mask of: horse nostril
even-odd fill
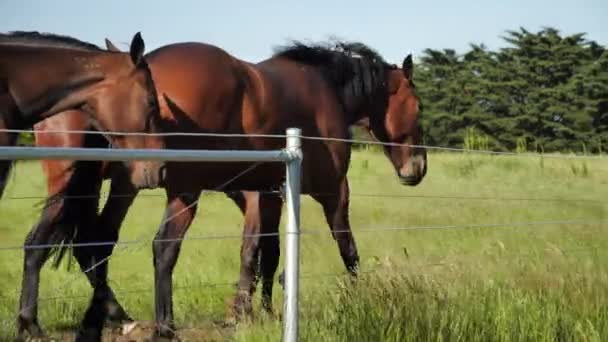
[[[421,180],[421,178],[415,175],[411,175],[403,176],[402,175],[399,177],[402,184],[405,185],[413,186],[419,184]]]

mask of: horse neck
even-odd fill
[[[346,100],[344,105],[347,118],[348,126],[357,125],[363,121],[370,122],[374,121],[378,117],[381,110],[385,110],[386,107],[376,103],[373,103],[372,98],[374,96],[366,96],[362,95],[358,97],[349,99],[353,102]]]
[[[360,122],[365,119],[369,120],[369,116],[367,112],[365,110],[361,109],[351,109],[349,110],[345,105],[346,109],[347,121],[349,126],[355,125],[356,123]]]
[[[35,123],[60,112],[81,106],[85,103],[91,86],[103,80],[106,73],[104,63],[100,63],[101,51],[94,51],[18,46],[4,46],[0,44],[0,65],[0,72],[4,74],[9,85],[13,99],[18,109],[19,121],[19,126],[29,127]]]
[[[353,79],[345,85],[341,96],[348,120],[350,126],[364,119],[372,121],[377,114],[381,111],[385,111],[387,104],[382,94],[385,92],[383,79],[372,66],[368,65],[366,69],[362,70],[360,64],[358,70],[361,74],[356,75]]]

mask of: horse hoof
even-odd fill
[[[92,329],[83,329],[79,330],[76,336],[75,341],[76,342],[94,342],[101,341],[102,333],[99,329],[95,329],[91,328]]]
[[[17,341],[45,341],[49,339],[45,334],[35,319],[27,319],[20,316],[17,323],[18,328]]]
[[[218,324],[220,326],[223,328],[235,328],[238,324],[236,317],[233,315],[228,315],[223,321],[219,321]]]
[[[106,327],[116,328],[120,327],[125,324],[135,322],[126,312],[121,306],[115,306],[113,305],[108,307],[108,314],[105,323]]]
[[[158,334],[154,334],[149,340],[149,341],[154,342],[168,342],[175,341],[178,340],[174,338],[175,336],[170,337],[168,336],[159,336]]]
[[[232,316],[238,320],[242,320],[243,318],[253,316],[253,310],[252,299],[250,295],[244,291],[240,291],[236,296],[233,302],[232,309]]]
[[[31,342],[54,342],[58,340],[56,340],[46,336],[42,337],[20,337],[16,339],[16,341]]]
[[[162,324],[164,325],[161,325],[157,326],[156,331],[153,335],[150,340],[154,342],[167,342],[175,340],[177,340],[175,332],[176,332],[174,327],[166,325]]]
[[[269,317],[274,319],[275,318],[275,314],[272,304],[266,303],[262,303],[262,308],[265,314]]]
[[[53,340],[44,334],[33,334],[26,332],[22,332],[16,337],[15,341],[22,342],[44,342],[51,341]]]
[[[54,342],[55,340],[49,337],[44,335],[40,336],[35,336],[24,334],[19,335],[15,340],[19,342]]]

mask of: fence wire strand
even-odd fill
[[[300,235],[324,235],[330,233],[377,233],[403,231],[426,230],[481,229],[491,229],[521,227],[556,225],[601,225],[608,224],[608,220],[571,219],[573,220],[555,220],[535,221],[492,223],[483,223],[452,225],[429,225],[394,227],[370,227],[353,229],[337,230],[333,230],[317,228],[309,229],[304,227],[300,231]],[[213,235],[206,235],[178,238],[144,240],[143,237],[136,239],[124,241],[108,242],[109,241],[63,244],[26,245],[14,246],[4,246],[0,247],[0,251],[22,250],[35,249],[44,249],[62,247],[71,248],[94,247],[113,245],[141,245],[146,242],[159,243],[167,243],[183,241],[225,240],[258,237],[280,236],[284,233],[279,232],[271,233],[239,234]],[[174,214],[171,219],[175,217]]]
[[[384,142],[373,140],[351,139],[301,135],[300,134],[299,138],[303,140],[315,141],[338,142],[344,142],[353,144],[419,148],[448,152],[461,152],[494,155],[521,156],[568,159],[604,159],[603,155],[583,155],[573,154],[569,155],[561,154],[550,154],[526,152],[522,153],[504,151],[482,150],[439,146],[420,144],[415,144]],[[229,133],[178,132],[166,132],[156,133],[134,132],[96,131],[86,130],[33,130],[11,129],[0,129],[0,132],[9,133],[50,134],[90,134],[108,136],[144,136],[167,137],[201,137],[224,138],[260,138],[283,139],[287,138],[287,134],[251,134]]]
[[[402,199],[409,199],[450,200],[492,201],[510,201],[533,202],[576,202],[599,203],[604,203],[606,202],[598,199],[584,198],[560,198],[526,197],[505,197],[483,196],[444,195],[414,194],[391,194],[369,193],[362,193],[352,192],[348,195],[352,197],[379,198]],[[103,192],[98,195],[67,195],[55,197],[58,200],[66,199],[70,200],[77,199],[96,199],[139,197],[146,198],[166,198],[165,194],[151,194],[141,193],[134,195],[111,194],[107,192]],[[2,200],[46,200],[50,196],[32,196],[11,196],[3,197]],[[312,192],[310,193],[302,193],[302,195],[316,196],[320,197],[327,196],[335,196],[339,193],[325,192]],[[280,191],[254,191],[261,194],[280,194]],[[225,192],[217,191],[219,193],[235,193],[235,191],[229,191]],[[207,191],[210,193],[215,191]]]

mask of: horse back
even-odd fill
[[[195,132],[240,133],[237,123],[238,111],[244,88],[242,76],[239,69],[239,62],[223,50],[215,46],[199,43],[180,43],[165,46],[154,51],[146,56],[156,87],[162,116],[165,122],[164,131]]]

